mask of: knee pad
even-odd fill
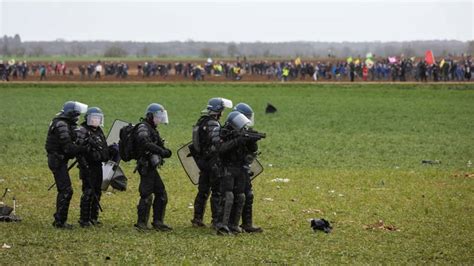
[[[198,191],[197,197],[201,199],[207,200],[209,196],[209,192],[207,191]]]
[[[153,195],[151,194],[147,195],[141,195],[141,199],[143,200],[146,205],[151,205],[153,201]]]
[[[167,203],[168,199],[166,191],[159,196],[162,202],[165,204]]]
[[[95,193],[94,192],[92,188],[88,188],[84,190],[83,194],[88,197],[93,197],[91,196]]]
[[[67,200],[70,200],[72,198],[73,194],[73,190],[71,186],[68,187],[64,189],[64,190],[59,193],[61,193],[63,198]]]
[[[234,200],[234,196],[233,192],[229,191],[225,192],[225,202],[233,202]]]
[[[241,194],[236,194],[235,196],[235,200],[236,204],[240,205],[244,204],[246,198],[244,193],[239,193]]]

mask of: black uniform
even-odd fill
[[[219,180],[216,171],[217,155],[215,146],[219,144],[220,140],[220,123],[214,116],[204,115],[197,121],[193,135],[193,143],[196,142],[199,144],[193,144],[192,149],[193,155],[200,170],[198,190],[194,203],[194,217],[191,222],[196,226],[204,226],[203,219],[205,211],[205,207],[210,194],[211,192],[211,201],[212,223],[214,226],[217,222],[218,218],[218,208],[220,195],[219,190]]]
[[[222,162],[223,172],[220,183],[221,201],[220,224],[219,229],[225,229],[226,225],[231,232],[241,232],[239,225],[240,218],[243,212],[243,208],[246,200],[245,193],[246,187],[251,190],[250,183],[250,179],[248,171],[248,167],[255,157],[255,153],[258,148],[256,142],[257,141],[228,133],[232,132],[232,127],[227,124],[221,134],[223,143],[219,147],[219,154]]]
[[[166,206],[168,201],[167,194],[164,184],[156,168],[163,164],[162,158],[167,158],[171,157],[171,151],[165,147],[163,141],[155,127],[146,120],[137,125],[136,137],[137,153],[138,155],[137,166],[140,176],[140,183],[139,187],[140,199],[137,208],[138,218],[136,226],[141,229],[146,229],[150,213],[150,209],[153,203],[153,227],[158,230],[168,230],[172,229],[163,223],[164,219]]]
[[[80,218],[79,223],[83,226],[88,226],[92,224],[98,224],[99,204],[101,196],[101,187],[103,179],[102,162],[108,161],[110,157],[106,139],[102,130],[100,127],[96,128],[88,126],[86,122],[76,129],[77,143],[82,146],[88,147],[89,152],[80,157],[79,161],[80,175],[82,182],[82,193],[80,207]]]
[[[48,165],[54,176],[58,193],[56,201],[56,212],[54,215],[55,222],[52,224],[57,227],[69,227],[66,223],[67,219],[69,206],[73,193],[70,177],[67,168],[68,161],[87,149],[74,143],[75,139],[74,128],[76,127],[76,123],[75,119],[66,117],[62,114],[60,114],[52,120],[49,128],[45,147],[47,152],[48,160]]]

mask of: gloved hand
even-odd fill
[[[118,162],[119,160],[119,149],[118,144],[115,143],[108,146],[109,159],[113,161]]]
[[[172,154],[172,151],[170,149],[164,148],[163,148],[160,153],[161,157],[166,158],[170,158]]]

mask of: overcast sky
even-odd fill
[[[11,36],[18,33],[24,41],[65,39],[69,40],[122,40],[159,42],[177,40],[241,42],[268,41],[272,42],[291,41],[397,41],[445,39],[466,41],[474,39],[473,28],[474,0],[466,1],[385,1],[378,0],[360,1],[305,1],[301,2],[279,1],[222,1],[218,2],[182,1],[167,2],[159,1],[135,2],[127,1],[47,1],[18,1],[0,0],[0,34]]]

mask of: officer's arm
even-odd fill
[[[149,152],[153,154],[157,154],[165,158],[169,158],[171,155],[171,151],[167,149],[165,149],[159,146],[152,142],[147,126],[142,124],[138,126],[137,131],[137,139],[138,145],[144,147],[144,150]]]
[[[86,148],[78,145],[73,142],[71,138],[70,130],[66,122],[62,121],[58,121],[56,129],[59,138],[59,142],[62,148],[64,153],[69,156],[75,156],[80,153],[88,149]]]
[[[227,153],[231,151],[237,146],[241,144],[241,139],[239,138],[232,139],[227,141],[223,141],[221,134],[221,127],[219,126],[214,126],[210,128],[209,127],[209,132],[212,145],[212,149],[216,151],[219,155],[222,155]]]
[[[247,149],[251,152],[256,152],[258,150],[258,146],[257,141],[247,141],[246,144]]]

